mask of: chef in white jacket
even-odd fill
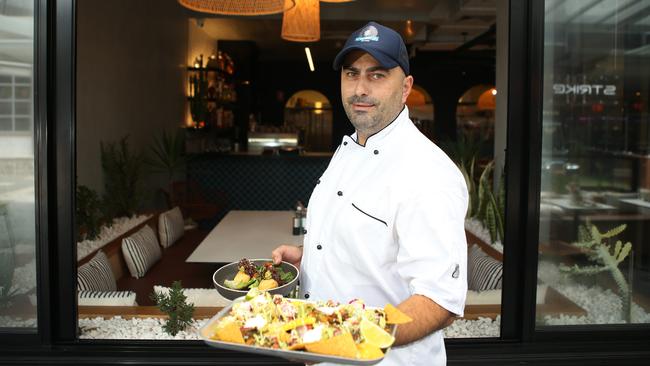
[[[309,201],[304,243],[301,247],[281,245],[272,252],[275,263],[284,260],[301,266],[300,297],[311,300],[334,300],[344,303],[356,298],[363,299],[368,305],[382,307],[388,303],[395,305],[415,321],[398,326],[395,344],[380,365],[445,365],[446,359],[442,330],[457,316],[462,316],[467,288],[466,273],[466,240],[464,232],[464,219],[468,202],[468,194],[463,176],[451,160],[412,124],[405,102],[414,82],[409,73],[408,53],[400,34],[373,21],[351,35],[334,61],[334,69],[341,69],[341,92],[344,109],[356,132],[343,138],[327,168],[316,185]]]

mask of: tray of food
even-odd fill
[[[206,344],[217,348],[280,357],[294,361],[311,362],[329,362],[353,365],[372,365],[381,361],[385,356],[394,342],[397,325],[411,321],[409,317],[390,304],[383,308],[366,307],[362,300],[354,300],[347,304],[341,304],[331,301],[310,301],[286,298],[281,295],[253,289],[245,296],[235,300],[209,320],[199,331],[199,336]]]

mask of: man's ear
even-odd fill
[[[410,75],[404,78],[403,85],[402,104],[405,104],[406,100],[410,93],[411,92],[414,81],[413,77]]]

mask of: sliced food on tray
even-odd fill
[[[390,304],[383,309],[379,308],[366,307],[362,300],[354,300],[347,304],[342,304],[332,301],[312,302],[292,299],[255,290],[250,292],[245,299],[233,303],[228,313],[204,327],[201,334],[206,338],[217,341],[234,343],[243,345],[281,350],[303,351],[318,354],[343,357],[354,359],[381,359],[396,339],[390,331],[394,324],[401,324],[411,321],[409,317]]]

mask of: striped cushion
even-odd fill
[[[478,245],[474,244],[469,250],[468,257],[468,289],[475,291],[483,291],[488,290],[501,289],[502,285],[502,264],[501,262],[486,254]]]
[[[86,290],[94,290],[99,291],[116,290],[116,281],[107,257],[103,251],[99,250],[95,256],[88,262],[78,268],[77,275],[77,285],[79,291]]]
[[[169,247],[175,243],[180,238],[184,235],[184,222],[180,207],[174,207],[174,208],[164,213],[160,214],[158,228],[160,240],[160,244],[165,248]]]
[[[78,291],[78,306],[137,306],[136,297],[136,293],[132,291]]]
[[[146,224],[138,231],[130,236],[123,239],[121,247],[125,261],[130,272],[133,277],[138,278],[143,277],[146,273],[162,256],[161,249],[153,229]]]

